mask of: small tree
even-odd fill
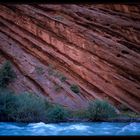
[[[116,110],[116,108],[106,101],[96,100],[91,102],[90,103],[88,109],[91,121],[92,120],[100,120],[109,118],[114,117],[117,115]]]
[[[61,122],[66,120],[66,119],[68,115],[68,111],[65,109],[60,105],[56,105],[58,104],[55,105],[47,110],[47,118],[49,122],[60,122],[61,120]]]
[[[16,78],[16,74],[15,73],[12,69],[11,64],[8,60],[7,62],[3,64],[2,68],[0,70],[0,87],[4,88],[11,82]]]
[[[12,91],[8,89],[0,88],[0,121],[8,121],[10,120],[11,122],[11,118],[9,116],[10,113],[13,112],[13,111],[16,107],[16,97],[13,91]]]
[[[60,78],[61,82],[65,82],[67,78],[64,76],[63,76]]]
[[[71,85],[70,89],[75,93],[79,93],[80,91],[78,86],[73,84],[74,85]]]
[[[15,101],[16,107],[12,109],[13,110],[9,113],[10,119],[11,117],[14,121],[19,122],[33,122],[44,121],[45,119],[46,108],[48,107],[47,102],[47,101],[43,99],[43,98],[32,93],[26,92],[25,92],[18,94],[16,97],[16,103]]]

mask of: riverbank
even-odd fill
[[[40,122],[49,123],[70,122],[140,122],[140,115],[135,113],[131,111],[121,111],[117,114],[115,107],[114,107],[106,101],[102,101],[96,100],[91,104],[90,103],[88,108],[84,110],[79,110],[75,111],[69,110],[57,104],[52,104],[40,97],[34,94],[30,93],[24,93],[16,94],[11,91],[5,89],[1,89],[0,92],[0,102],[1,106],[0,111],[1,115],[0,118],[0,122],[20,122],[29,123]]]
[[[140,122],[140,115],[135,113],[131,111],[121,111],[117,114],[115,107],[114,107],[107,102],[103,101],[95,100],[91,105],[90,103],[88,108],[84,110],[79,110],[75,111],[69,110],[61,106],[56,104],[52,104],[40,97],[34,94],[30,93],[24,93],[16,94],[11,91],[3,89],[1,89],[0,92],[0,102],[2,106],[1,106],[0,110],[1,114],[0,118],[0,122],[12,122],[35,123],[40,122],[49,123],[70,122]]]
[[[108,119],[104,120],[104,119],[101,121],[108,122],[140,122],[140,118],[133,118],[121,117],[117,117],[119,118]]]
[[[74,118],[76,119],[70,118],[66,120],[60,121],[55,122],[55,123],[69,123],[73,122],[77,123],[80,122],[78,123],[83,122],[106,122],[119,123],[134,122],[140,122],[140,118],[135,118],[123,117],[119,117],[117,118],[113,118],[98,120],[99,121],[96,120],[92,121],[89,119],[78,119]],[[49,122],[48,122],[44,121],[46,122],[42,122],[47,124],[54,123],[54,122]],[[3,121],[1,120],[0,122],[12,122],[10,121],[6,120],[8,121],[4,120]],[[27,122],[30,123],[39,123],[37,122],[31,121],[33,122]],[[14,122],[17,123],[21,123],[19,122]]]
[[[121,123],[126,122],[140,122],[140,118],[117,118],[113,119],[103,119],[99,121],[95,121],[95,122],[123,122]],[[67,119],[69,120],[65,122],[94,122],[94,121],[90,121],[89,119]]]
[[[103,119],[96,121],[98,120],[92,121],[89,119],[75,119],[71,118],[73,119],[69,119],[65,122],[115,122],[113,123],[117,122],[121,123],[126,122],[140,122],[140,117],[138,118],[124,117],[119,117],[115,118]]]
[[[78,110],[78,108],[74,111],[59,104],[55,104],[50,102],[45,98],[36,93],[25,92],[17,93],[8,88],[9,83],[14,79],[16,78],[16,74],[15,73],[12,69],[10,62],[8,62],[4,64],[0,70],[0,121],[3,122],[21,122],[25,123],[40,122],[48,123],[69,122],[82,122],[96,122],[104,121],[115,122],[125,122],[140,121],[140,114],[137,114],[131,111],[125,106],[118,106],[117,108],[111,104],[106,100],[99,100],[97,99],[89,101],[89,103],[86,109]]]

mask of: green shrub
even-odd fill
[[[119,110],[122,111],[129,111],[130,109],[126,106],[122,104],[118,106]]]
[[[56,84],[54,87],[55,91],[59,92],[61,90],[61,86]]]
[[[41,97],[38,96],[32,93],[24,92],[26,93],[17,94],[7,89],[1,88],[0,91],[0,121],[7,121],[24,122],[37,122],[42,121],[46,122],[47,120],[47,109],[53,107],[53,105],[51,104],[46,100]]]
[[[65,18],[59,15],[57,16],[54,17],[54,18],[61,21]]]
[[[120,115],[120,116],[132,118],[140,118],[140,114],[130,111],[123,111]]]
[[[12,69],[11,64],[8,60],[7,62],[3,64],[2,68],[0,70],[0,87],[4,87],[5,89],[6,85],[7,87],[9,83],[13,81],[16,77],[16,75],[14,71]]]
[[[32,93],[24,92],[26,93],[22,93],[16,96],[16,105],[17,107],[13,109],[13,110],[9,115],[12,119],[18,122],[31,122],[44,121],[45,119],[45,115],[46,107],[45,100],[38,96]]]
[[[37,73],[37,74],[42,75],[40,74],[44,74],[44,69],[41,67],[36,67],[35,69]]]
[[[37,122],[41,121],[46,122],[56,122],[65,121],[68,115],[68,113],[66,109],[59,105],[55,105],[51,104],[46,100],[43,98],[36,95],[32,93],[25,92],[20,94],[16,94],[13,92],[9,90],[2,88],[0,90],[0,121],[5,121],[24,122]]]
[[[59,77],[57,78],[61,77],[61,74],[57,71],[55,70],[53,75],[56,77]]]
[[[9,115],[16,107],[16,103],[15,105],[16,99],[15,94],[11,91],[7,89],[1,88],[0,89],[0,121],[11,120]]]
[[[63,76],[60,78],[61,82],[65,82],[67,78],[64,76]]]
[[[89,118],[89,114],[88,110],[84,109],[79,109],[81,110],[72,111],[71,114],[72,118],[85,119],[85,118],[88,119]]]
[[[114,107],[106,101],[96,100],[91,102],[90,101],[88,109],[91,121],[92,120],[99,120],[115,117],[117,115],[115,107]]]
[[[66,119],[68,115],[68,114],[67,110],[62,107],[63,106],[58,105],[54,105],[54,106],[48,109],[47,112],[47,120],[50,122],[60,122],[61,120],[61,122],[66,120]]]
[[[76,85],[71,85],[70,89],[75,93],[79,93],[80,91],[78,86]]]
[[[54,70],[53,66],[52,65],[48,65],[48,73],[49,75],[53,75],[55,71]]]

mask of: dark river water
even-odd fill
[[[81,135],[90,136],[100,136],[104,135],[111,136],[119,136],[117,135],[126,136],[131,136],[129,135],[136,136],[140,136],[140,123],[132,122],[134,123],[119,123],[101,122],[84,122],[68,123],[46,124],[42,122],[38,123],[31,123],[27,124],[23,123],[10,123],[0,122],[0,135],[3,136],[24,136],[22,135],[29,136],[52,136],[56,135],[58,136],[62,135],[67,136],[76,136],[74,135],[83,136]]]

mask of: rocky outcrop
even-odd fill
[[[140,13],[140,5],[105,5],[101,4],[97,5],[51,5],[36,4],[32,5],[0,5],[0,39],[1,65],[4,60],[11,60],[18,76],[14,84],[9,85],[16,91],[29,91],[34,92],[46,97],[52,102],[58,103],[73,109],[79,109],[87,106],[88,101],[96,99],[104,99],[108,100],[117,107],[118,107],[122,104],[134,111],[140,113],[140,56]],[[80,92],[77,94],[70,90],[70,86],[73,84],[77,84],[80,88]],[[66,81],[61,80],[63,76],[67,77]]]

